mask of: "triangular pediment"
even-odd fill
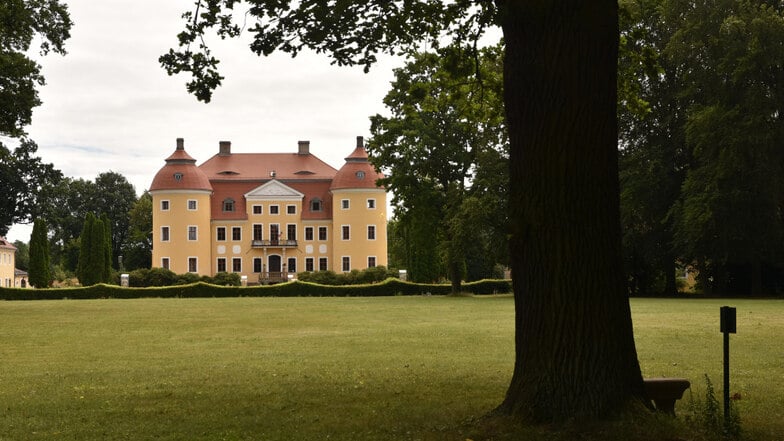
[[[246,200],[301,200],[305,195],[277,180],[271,180],[245,194]]]

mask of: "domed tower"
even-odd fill
[[[152,267],[161,267],[169,269],[178,274],[189,272],[205,275],[211,275],[210,224],[210,202],[212,187],[206,174],[196,165],[196,161],[184,150],[184,140],[178,137],[175,151],[165,160],[166,164],[155,175],[149,190],[153,200]]]
[[[363,269],[387,264],[387,243],[386,188],[377,185],[377,180],[385,177],[370,164],[362,137],[358,135],[356,149],[345,159],[345,163],[334,177],[330,188],[333,206],[333,236],[332,269],[337,272],[346,272],[352,269]]]

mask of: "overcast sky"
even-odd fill
[[[111,171],[124,175],[140,194],[146,189],[168,155],[174,151],[176,138],[184,137],[186,149],[200,164],[217,152],[219,140],[232,141],[232,152],[296,152],[298,140],[310,140],[311,152],[338,169],[355,146],[356,135],[369,136],[369,115],[385,112],[381,100],[389,89],[393,68],[402,64],[400,60],[384,59],[366,75],[360,67],[333,67],[325,56],[306,53],[293,59],[285,54],[259,58],[248,50],[246,42],[235,40],[224,43],[214,36],[210,40],[214,54],[221,59],[221,72],[226,78],[209,104],[200,103],[184,89],[188,76],[168,76],[158,63],[158,57],[176,45],[176,36],[183,28],[182,12],[192,9],[192,0],[66,0],[74,25],[66,45],[67,56],[52,54],[40,59],[47,84],[39,90],[43,104],[34,110],[32,125],[28,127],[29,136],[39,145],[38,155],[69,177],[93,180],[100,173]],[[15,225],[9,233],[8,240],[29,241],[30,228]]]

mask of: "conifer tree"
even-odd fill
[[[51,280],[49,245],[46,222],[42,219],[37,219],[34,224],[30,242],[29,255],[30,260],[29,267],[29,280],[30,284],[37,288],[44,288],[48,287]]]
[[[113,254],[112,239],[111,222],[106,213],[101,214],[101,220],[103,224],[103,248],[104,252],[103,271],[101,281],[105,283],[109,282],[111,277],[112,261]]]

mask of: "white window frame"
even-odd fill
[[[341,210],[346,210],[350,209],[350,200],[348,199],[341,199]]]
[[[188,199],[186,203],[188,212],[189,211],[197,211],[198,209],[198,205],[197,200],[193,199]],[[193,204],[193,208],[191,208],[191,203]]]
[[[367,268],[372,268],[377,266],[377,257],[375,256],[368,256],[367,259]],[[371,259],[373,260],[371,266]]]
[[[161,226],[160,229],[160,241],[163,242],[170,242],[171,240],[171,230],[170,226],[166,225],[167,226]],[[165,238],[164,237],[164,231],[166,231]]]
[[[160,203],[161,203],[160,208],[161,211],[169,211],[171,203],[170,200],[161,200]]]
[[[341,224],[340,236],[342,241],[350,241],[351,239],[351,230],[350,225],[346,224],[342,225]]]
[[[286,214],[289,215],[295,215],[297,214],[296,205],[287,205],[286,208]]]
[[[232,257],[231,261],[232,265],[232,273],[242,273],[243,261],[244,260],[240,257]],[[239,261],[239,270],[235,270],[235,263]]]
[[[227,258],[225,257],[218,257],[216,260],[216,273],[223,272],[227,272]],[[220,269],[220,266],[222,260],[223,266],[223,270]]]
[[[232,241],[237,242],[242,240],[242,227],[240,226],[232,226],[231,229]],[[234,231],[239,231],[239,238],[237,239],[235,239]]]
[[[161,257],[161,268],[168,269],[172,268],[171,267],[171,261],[170,257]]]
[[[198,257],[194,256],[190,256],[187,258],[188,268],[188,273],[198,273]],[[195,263],[195,270],[191,271],[191,263],[192,259]]]
[[[256,204],[252,206],[252,214],[256,215],[260,215],[263,214],[263,205],[257,204]],[[257,210],[258,208],[258,212]]]
[[[351,270],[351,260],[350,256],[341,256],[341,268],[342,272],[350,272]]]
[[[216,229],[216,241],[224,242],[226,241],[228,236],[227,235],[226,226],[217,226]],[[223,237],[221,240],[219,232],[222,230],[223,232]]]
[[[375,241],[377,237],[377,230],[376,225],[367,225],[367,240],[371,241]],[[372,239],[371,236],[371,230],[372,232]]]
[[[189,225],[187,228],[187,240],[191,242],[198,241],[198,226],[193,225]],[[193,238],[191,238],[191,233],[193,230]]]
[[[377,205],[376,204],[376,199],[374,198],[368,198],[366,204],[367,209],[376,209]]]
[[[280,206],[276,204],[271,204],[269,207],[269,214],[272,215],[279,215],[280,213]]]

